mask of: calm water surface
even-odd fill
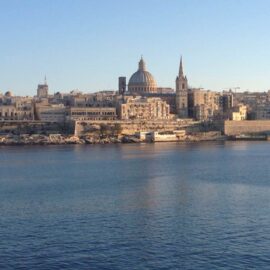
[[[270,143],[265,142],[174,144],[109,145],[103,146],[54,146],[32,147],[0,147],[0,269],[270,269]]]

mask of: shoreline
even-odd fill
[[[9,134],[0,136],[0,146],[28,146],[36,145],[40,146],[53,145],[90,145],[121,144],[137,144],[144,143],[148,144],[159,143],[184,143],[207,142],[213,142],[236,141],[269,141],[266,137],[265,139],[259,138],[233,138],[229,136],[222,135],[218,136],[203,136],[199,134],[188,135],[181,139],[177,140],[150,141],[138,139],[135,135],[110,136],[80,136],[57,134],[44,135],[36,134],[28,135],[30,134],[17,135],[13,135]]]
[[[151,141],[143,141],[132,135],[114,136],[107,136],[103,137],[95,136],[80,136],[57,134],[43,135],[35,134],[31,135],[27,134],[19,135],[0,135],[0,146],[16,146],[39,145],[85,145],[98,144],[102,145],[107,144],[125,144],[148,143],[153,143],[176,142],[180,143],[193,142],[218,141],[224,141],[228,139],[224,136],[210,138],[210,137],[191,136],[187,136],[181,140],[173,141],[159,141],[155,142]]]

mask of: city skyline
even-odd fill
[[[110,89],[117,90],[117,77],[126,76],[128,80],[136,69],[141,53],[146,61],[148,70],[153,74],[159,87],[174,87],[181,54],[185,65],[185,72],[191,86],[220,91],[226,88],[240,87],[242,91],[267,91],[270,87],[268,79],[270,72],[268,64],[270,39],[267,35],[270,3],[266,1],[240,1],[203,1],[171,1],[170,5],[161,1],[139,1],[125,5],[124,1],[107,2],[103,1],[64,1],[55,2],[51,1],[37,2],[30,0],[26,2],[12,0],[0,3],[1,9],[0,25],[2,36],[0,48],[3,53],[0,69],[0,90],[3,92],[11,90],[17,95],[35,95],[37,83],[42,83],[44,76],[47,75],[50,92],[78,89],[88,92]]]

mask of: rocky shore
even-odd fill
[[[122,143],[122,140],[114,137],[108,138],[109,137],[104,138],[92,137],[80,137],[69,135],[62,135],[58,134],[50,135],[31,135],[25,134],[23,135],[10,135],[0,136],[0,145],[55,145],[78,144],[99,144],[118,143]]]
[[[79,144],[105,144],[128,143],[139,143],[141,142],[137,137],[129,135],[123,136],[85,136],[77,137],[79,136],[57,134],[43,135],[37,134],[29,135],[31,134],[16,135],[12,135],[4,135],[0,136],[0,145],[56,145]],[[223,137],[209,136],[191,135],[182,140],[184,142],[213,141],[221,140],[225,140],[227,138]]]

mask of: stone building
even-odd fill
[[[22,108],[17,107],[15,103],[14,105],[1,105],[0,108],[0,120],[32,120],[34,119],[34,115],[32,106]]]
[[[45,76],[44,84],[39,84],[37,90],[37,97],[40,98],[47,98],[48,96],[48,86],[47,81]]]
[[[240,121],[247,120],[247,106],[246,106],[242,104],[238,104],[238,105],[232,108],[231,110],[229,119],[235,121]]]
[[[254,110],[254,120],[269,120],[270,118],[270,104],[263,104],[265,105],[259,104],[261,105],[257,105]]]
[[[50,122],[65,122],[66,120],[66,115],[67,111],[66,107],[62,104],[37,104],[39,103],[35,104],[36,119],[41,121]]]
[[[124,95],[124,94],[126,91],[126,77],[119,77],[118,80],[118,91],[119,95]]]
[[[4,95],[0,95],[0,120],[33,120],[34,118],[34,109],[33,100],[31,97],[27,97],[13,96],[11,92],[7,91]]]
[[[148,120],[165,119],[169,119],[170,117],[170,107],[166,102],[161,100],[160,98],[132,97],[127,97],[124,103],[120,105],[120,112],[119,112],[121,120],[143,119]]]
[[[115,107],[116,105],[117,100],[117,96],[115,91],[101,91],[101,92],[86,94],[81,94],[71,95],[69,99],[68,105],[74,107]]]
[[[116,108],[106,107],[71,107],[67,108],[67,120],[113,120],[117,119],[116,110]]]
[[[141,96],[147,98],[160,98],[161,100],[166,102],[170,107],[170,113],[172,114],[176,114],[176,97],[175,93],[144,93],[139,96]]]
[[[247,119],[252,120],[265,120],[270,119],[270,92],[254,92],[244,91],[246,92],[241,92],[233,93],[234,101],[234,105],[242,104],[246,106],[247,106]]]
[[[220,99],[220,103],[222,108],[223,113],[226,114],[232,109],[234,105],[234,101],[233,94],[232,92],[223,92],[223,93]]]
[[[189,115],[192,118],[199,121],[211,120],[215,118],[215,116],[221,113],[220,108],[220,93],[207,90],[199,89],[190,89],[188,93]]]

